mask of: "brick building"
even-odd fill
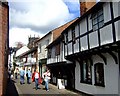
[[[9,39],[8,36],[9,38],[8,27],[9,21],[8,23],[9,19],[8,20],[9,16],[9,10],[8,3],[7,2],[3,2],[0,0],[0,95],[6,94],[5,93],[5,92],[7,81],[7,76],[8,78],[7,74],[8,60],[8,53],[9,43]]]

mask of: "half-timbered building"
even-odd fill
[[[63,38],[64,54],[65,59],[69,60],[74,63],[75,67],[75,84],[74,88],[79,91],[89,94],[118,94],[119,69],[120,61],[120,59],[119,61],[120,55],[120,10],[119,12],[120,6],[120,2],[99,2],[96,4],[89,10],[84,14],[75,22],[66,29],[64,31],[62,34]],[[70,69],[73,70],[74,67]]]
[[[59,32],[59,35],[57,35],[57,38],[54,38],[53,42],[48,45],[47,48],[48,52],[47,61],[47,66],[50,68],[52,76],[51,74],[51,76],[52,80],[51,78],[51,83],[56,84],[54,85],[58,85],[58,79],[64,83],[63,85],[62,83],[64,89],[66,86],[66,88],[70,87],[68,88],[73,88],[74,84],[71,83],[74,83],[74,74],[75,70],[73,69],[74,70],[70,69],[75,66],[71,63],[73,62],[66,61],[66,59],[65,59],[63,54],[64,50],[63,44],[62,41],[61,33],[69,26],[77,20],[79,18],[75,18],[75,19],[59,27],[52,31],[55,35],[55,32]]]

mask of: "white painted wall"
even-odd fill
[[[119,12],[120,6],[120,1],[118,2],[113,2],[113,6],[114,18],[118,17],[119,15],[120,17],[120,10]]]
[[[110,19],[111,21],[111,16],[110,7],[110,3],[104,3],[103,8],[104,21],[104,23],[109,21]]]
[[[49,45],[52,41],[52,34],[48,34],[47,36],[43,37],[43,39],[41,39],[38,43],[38,60],[41,59],[47,58],[47,52],[46,48],[47,46],[46,42],[49,38]],[[41,44],[41,51],[40,53],[39,44]]]
[[[112,28],[112,24],[109,25],[104,27],[100,29],[100,35],[101,39],[100,37],[101,43],[101,45],[110,44],[108,43],[113,43],[113,37]]]
[[[100,35],[101,45],[104,45],[109,43],[113,43],[113,39],[112,24],[107,26],[106,26],[100,29]],[[87,32],[87,27],[86,18],[82,18],[84,19],[82,20],[77,24],[76,23],[75,32],[75,36],[78,37],[79,35],[79,30],[78,30],[80,27],[80,35],[81,35]],[[98,46],[98,33],[99,32],[95,31],[89,34],[89,38],[90,48],[94,48]],[[110,5],[110,3],[108,2],[106,3],[104,3],[103,6],[104,22],[105,23],[109,21],[110,19],[111,21]],[[80,38],[81,49],[80,51],[88,50],[88,45],[87,36],[83,36],[85,37]],[[119,3],[113,2],[113,7],[114,15],[115,17],[120,16],[120,11],[118,11],[118,8],[120,8],[120,1]],[[117,41],[120,40],[120,36],[119,32],[120,28],[119,29],[120,24],[120,20],[116,22],[115,23],[116,37]],[[77,39],[75,44],[74,45],[74,53],[80,52],[79,51],[79,39]],[[89,30],[93,29],[92,28],[92,23],[91,14],[88,15]],[[71,43],[69,44],[68,45],[68,55],[74,54],[72,52],[72,43]],[[69,28],[68,35],[68,41],[72,40],[71,28],[70,30]],[[65,56],[67,56],[67,47],[65,44]]]
[[[92,24],[91,13],[88,17],[88,21],[89,31],[92,30]]]
[[[87,35],[85,36],[81,38],[80,37],[81,47],[81,51],[88,50],[88,46]]]
[[[60,55],[55,56],[55,50],[56,52],[55,48],[57,47],[53,46],[52,47],[52,51],[51,54],[52,52],[51,58],[47,58],[47,64],[55,63],[60,62],[66,61],[66,59],[64,57],[64,45],[63,47],[62,42],[60,42]]]
[[[74,46],[73,44],[74,48],[74,52],[76,53],[79,52],[79,40],[78,38],[75,42]],[[75,27],[75,37],[78,37],[79,35],[79,27],[78,23]]]
[[[68,44],[68,55],[74,54],[72,52],[72,42]]]
[[[118,82],[119,72],[119,68],[118,64],[115,64],[115,62],[112,57],[108,54],[104,54],[105,56],[106,58],[107,56],[107,65],[104,65],[104,74],[105,78],[104,76],[105,82],[105,87],[94,86],[94,64],[92,67],[92,85],[87,84],[83,83],[80,83],[80,64],[79,66],[78,62],[76,62],[75,73],[75,89],[89,94],[102,94],[100,93],[105,94],[118,94]],[[93,55],[95,56],[92,56],[93,60],[93,64],[98,63],[96,62],[104,63],[102,59],[97,55]]]
[[[116,39],[117,41],[120,40],[120,20],[116,22],[115,23],[116,35]]]
[[[84,19],[80,21],[80,35],[81,35],[87,32],[87,25],[86,18],[84,18]]]
[[[98,39],[98,33],[96,31],[89,34],[90,49],[92,48],[96,48],[95,47],[99,46]]]

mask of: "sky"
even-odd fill
[[[35,37],[33,36],[37,37],[39,36],[40,38],[45,35],[45,34],[58,27],[80,16],[79,5],[79,0],[23,0],[25,1],[19,0],[8,0],[9,4],[9,45],[10,47],[14,47],[16,42],[21,42],[25,44],[29,43],[28,42],[28,36]]]

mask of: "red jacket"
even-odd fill
[[[36,73],[35,71],[32,75],[32,82],[36,81],[35,80],[35,73]],[[39,74],[39,79],[40,77],[40,75],[38,71],[37,73]]]

